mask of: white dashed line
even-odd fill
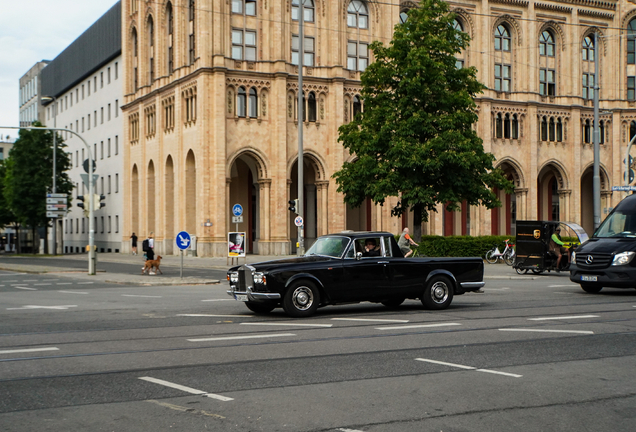
[[[560,330],[538,329],[521,329],[503,328],[498,331],[521,332],[534,332],[557,333],[564,333],[585,334],[594,334],[594,331],[587,331],[565,330]]]
[[[253,315],[224,315],[204,314],[179,314],[175,316],[186,317],[208,317],[229,318],[234,318],[238,317],[245,318],[253,318],[257,316]]]
[[[23,280],[23,282],[36,282],[39,280]]]
[[[410,321],[408,320],[403,320],[381,319],[373,319],[353,318],[332,318],[332,320],[348,321],[352,321],[373,322],[386,322],[407,323]]]
[[[50,347],[48,348],[38,348],[26,349],[6,350],[0,351],[0,354],[25,353],[31,352],[52,351],[56,351],[60,349],[54,347]]]
[[[596,315],[582,315],[580,316],[570,316],[550,317],[530,318],[527,320],[536,321],[554,320],[573,319],[597,318],[600,316]]]
[[[565,287],[579,288],[581,286],[577,285],[571,284],[566,284],[564,285],[551,285],[547,286],[550,288]]]
[[[36,286],[50,286],[53,284],[49,283],[37,283],[32,285]]]
[[[7,280],[3,282],[7,283],[14,282],[18,282],[18,280]]]
[[[237,301],[234,299],[229,298],[227,299],[212,299],[200,300],[203,302],[209,302],[226,301]]]
[[[156,296],[138,295],[127,295],[125,294],[121,296],[127,297],[131,297],[146,298],[162,298],[162,296]]]
[[[221,341],[232,340],[254,339],[261,338],[286,337],[296,336],[295,334],[287,333],[281,333],[279,334],[271,334],[255,335],[239,336],[225,337],[207,338],[187,339],[188,341],[193,342]]]
[[[356,430],[343,428],[339,428],[338,430],[337,428],[337,431],[346,432],[365,432],[361,430]]]
[[[24,290],[29,290],[34,291],[38,289],[34,288],[24,287],[19,286],[15,286],[12,288]]]
[[[312,324],[290,323],[285,323],[263,322],[258,322],[256,323],[241,323],[241,325],[245,325],[266,326],[281,326],[304,327],[320,327],[325,328],[325,327],[329,328],[333,326],[333,324]]]
[[[139,377],[139,379],[179,390],[192,394],[204,396],[222,401],[231,401],[235,399],[195,389],[177,384],[162,380],[150,377]]]
[[[86,295],[90,293],[86,292],[70,291],[66,291],[60,290],[59,293],[72,294],[79,294]]]
[[[94,282],[79,282],[76,284],[81,285],[94,284]]]
[[[56,285],[72,285],[72,283],[56,283]]]
[[[5,310],[18,310],[39,309],[48,309],[61,310],[65,310],[69,308],[73,308],[78,306],[77,305],[73,305],[53,306],[47,306],[29,305],[25,305],[25,306],[17,308],[8,308]]]
[[[442,327],[447,326],[458,326],[462,324],[458,323],[438,323],[436,324],[430,324],[416,325],[402,326],[380,327],[376,327],[377,330],[399,330],[403,329],[424,328]]]
[[[510,377],[521,378],[523,375],[514,374],[510,373],[491,370],[485,369],[478,369],[474,367],[463,365],[456,364],[434,360],[420,358],[416,358],[417,361],[426,362],[436,364],[468,370],[473,370],[478,372],[482,372],[501,375]]]
[[[508,287],[504,287],[502,288],[485,288],[489,291],[497,291],[510,290],[510,288]]]

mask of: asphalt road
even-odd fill
[[[604,290],[598,295],[586,294],[562,274],[531,280],[489,280],[484,293],[457,296],[447,311],[425,311],[419,302],[409,301],[396,311],[370,303],[323,308],[311,319],[293,320],[278,310],[267,316],[257,316],[225,294],[227,284],[177,287],[53,286],[49,289],[25,290],[4,281],[34,276],[0,272],[0,291],[0,431],[166,431],[170,430],[375,432],[384,431],[632,431],[636,422],[636,377],[633,372],[636,353],[636,290]]]

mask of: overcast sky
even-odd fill
[[[19,79],[37,62],[43,60],[52,60],[115,4],[118,0],[0,0],[0,126],[19,126]],[[17,136],[17,130],[0,130],[0,135]]]

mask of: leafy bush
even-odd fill
[[[515,240],[514,236],[431,236],[422,236],[418,249],[421,256],[440,257],[484,257],[485,253],[496,244],[502,253],[505,247],[504,240],[510,239],[514,244]]]

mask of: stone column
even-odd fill
[[[270,226],[271,222],[270,203],[271,179],[261,179],[258,181],[259,191],[259,235],[259,254],[270,254],[269,247],[266,243],[270,242]]]
[[[316,206],[317,202],[316,191],[316,184],[305,184],[305,191],[306,210],[305,219],[305,237],[310,238],[316,238],[317,231],[316,220]]]
[[[557,192],[559,196],[560,215],[559,216],[561,221],[571,221],[570,201],[571,189],[566,190],[560,190]]]
[[[515,188],[514,192],[516,196],[517,208],[516,217],[517,215],[517,220],[529,220],[527,213],[526,215],[527,209],[527,202],[528,188]]]

